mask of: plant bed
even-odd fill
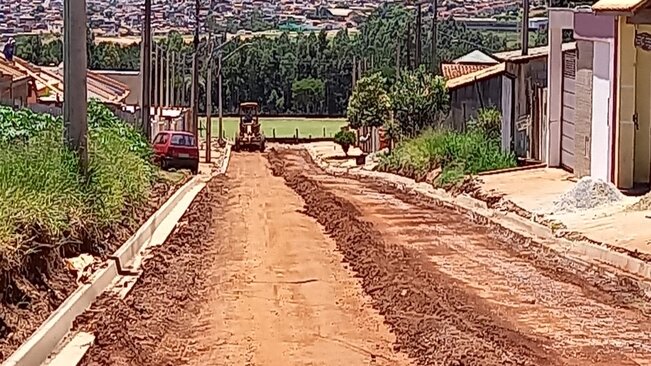
[[[87,254],[103,260],[123,243],[188,178],[184,173],[173,176],[159,174],[150,161],[150,147],[136,131],[118,119],[105,107],[91,102],[89,109],[89,167],[87,175],[81,175],[76,155],[65,147],[61,138],[63,125],[60,119],[30,112],[0,109],[0,191],[7,192],[0,196],[0,361],[4,360],[37,329],[40,325],[78,286],[76,277],[67,266],[65,259]]]

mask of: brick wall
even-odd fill
[[[575,176],[580,177],[590,175],[590,157],[592,113],[592,95],[593,73],[593,42],[581,40],[577,42],[576,102],[575,117],[575,161],[574,172]]]

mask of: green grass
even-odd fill
[[[326,137],[333,137],[339,131],[341,127],[347,124],[346,120],[342,118],[326,118],[322,119],[314,118],[279,118],[261,117],[260,120],[265,136],[270,137],[274,137],[274,130],[276,137],[294,137],[297,127],[299,131],[299,137],[323,137],[325,127],[325,133]],[[225,138],[232,139],[235,135],[240,118],[231,117],[223,118],[223,126]],[[219,125],[218,118],[212,118],[212,135],[218,137],[218,127]],[[205,126],[205,118],[201,118],[200,124]],[[201,135],[205,137],[205,130]]]
[[[20,267],[26,256],[63,239],[86,240],[103,248],[106,233],[116,227],[132,220],[134,209],[145,202],[155,177],[156,169],[149,161],[150,150],[146,141],[140,134],[120,120],[104,107],[93,102],[89,106],[89,156],[88,175],[82,175],[77,155],[65,146],[63,138],[63,123],[61,119],[25,111],[16,111],[0,107],[0,168],[0,271]]]

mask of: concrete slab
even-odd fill
[[[95,336],[92,334],[84,332],[79,332],[67,343],[65,344],[63,348],[44,363],[43,366],[66,366],[75,365],[79,363],[94,342]]]
[[[561,169],[547,168],[541,168],[503,173],[492,175],[482,176],[479,178],[482,182],[482,189],[485,191],[495,191],[506,195],[506,197],[520,207],[531,212],[544,212],[549,211],[553,201],[559,196],[570,189],[574,184],[572,174]]]

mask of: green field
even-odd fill
[[[274,132],[276,137],[293,137],[296,133],[296,129],[298,129],[299,137],[323,137],[325,132],[325,137],[333,137],[336,132],[340,130],[341,126],[346,125],[346,120],[342,118],[285,118],[263,117],[259,119],[266,137],[274,137]],[[223,118],[224,137],[231,139],[234,137],[237,129],[239,119],[234,117]],[[212,118],[212,136],[218,137],[218,118]],[[201,118],[200,124],[205,127],[205,118]],[[205,131],[200,134],[205,137]]]

